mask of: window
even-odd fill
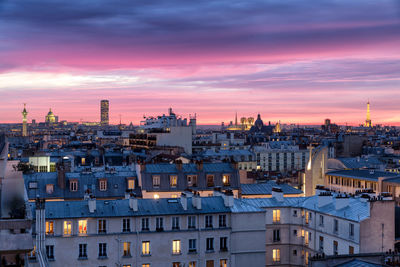
[[[336,219],[334,219],[334,228],[333,230],[336,234],[338,231],[338,220]]]
[[[228,250],[227,245],[227,237],[220,237],[220,251],[226,251]]]
[[[196,227],[196,217],[194,216],[188,216],[188,228],[191,229],[197,228]]]
[[[207,238],[206,241],[206,250],[209,251],[213,251],[214,249],[214,238]]]
[[[52,194],[54,191],[54,185],[52,184],[47,184],[46,187],[46,193],[48,194]]]
[[[293,230],[293,235],[296,236],[297,236],[298,233],[297,230]]]
[[[297,210],[293,210],[293,217],[297,217]]]
[[[349,235],[352,239],[354,236],[354,224],[350,223],[349,226]]]
[[[98,223],[98,232],[99,234],[106,233],[106,220],[99,220]]]
[[[46,221],[46,235],[53,235],[54,233],[54,221]]]
[[[157,189],[160,185],[160,176],[158,175],[153,175],[152,177],[153,183],[153,187],[157,187]]]
[[[130,257],[131,255],[130,249],[131,245],[131,243],[129,242],[123,242],[123,256],[126,257]]]
[[[53,260],[54,258],[54,245],[46,245],[46,255],[48,259]]]
[[[105,243],[99,243],[99,246],[98,257],[107,257],[107,244]]]
[[[179,217],[172,217],[172,230],[179,230],[180,228]]]
[[[297,250],[293,250],[293,255],[296,256],[297,256]]]
[[[64,221],[64,230],[63,232],[65,236],[68,236],[72,234],[72,222],[70,221]]]
[[[82,258],[87,258],[87,244],[79,244],[79,256],[77,257]]]
[[[273,242],[279,242],[280,240],[280,231],[279,229],[275,229],[274,231],[273,229]]]
[[[188,267],[196,267],[196,262],[195,261],[191,261],[191,263],[190,261]]]
[[[156,231],[163,231],[163,218],[161,217],[157,217],[156,220]]]
[[[273,222],[275,223],[280,222],[280,210],[273,210]]]
[[[319,239],[319,251],[322,252],[324,251],[324,240],[323,236],[320,236]]]
[[[30,190],[31,189],[37,189],[38,185],[37,187],[37,182],[29,182],[28,186]]]
[[[143,241],[142,244],[142,255],[150,255],[150,241]]]
[[[334,255],[338,255],[338,242],[337,241],[333,241],[333,253]]]
[[[127,182],[127,186],[129,190],[131,190],[135,189],[135,180],[133,179],[128,179]]]
[[[205,218],[205,227],[208,228],[212,228],[213,226],[213,222],[212,218],[213,219],[212,215],[206,215]]]
[[[222,181],[224,186],[229,186],[230,184],[230,175],[228,174],[223,174],[222,177]]]
[[[47,166],[39,166],[39,172],[47,172]]]
[[[273,249],[273,253],[272,254],[273,258],[273,262],[280,262],[280,249]]]
[[[124,264],[123,267],[131,267],[131,265],[129,264]]]
[[[188,186],[191,186],[196,187],[197,185],[197,175],[187,175],[187,178]]]
[[[179,240],[173,240],[172,249],[172,253],[175,254],[181,254],[181,241]]]
[[[172,265],[172,267],[181,267],[181,266],[180,262],[173,262]]]
[[[178,176],[176,175],[170,175],[170,185],[171,187],[175,187],[177,186],[177,182]]]
[[[305,223],[308,224],[309,224],[309,212],[306,212],[305,215]]]
[[[150,264],[142,264],[142,267],[150,267]]]
[[[324,225],[324,217],[325,216],[321,215],[318,217],[320,218],[319,221],[319,225],[322,226]]]
[[[196,252],[196,239],[189,239],[189,252]]]
[[[305,233],[305,237],[304,235],[305,239],[305,245],[308,246],[309,244],[309,234],[307,230]]]
[[[350,246],[349,247],[349,254],[354,254],[354,247]]]
[[[30,258],[28,259],[35,260],[36,260],[36,246],[34,246],[33,250],[30,252],[28,257]]]
[[[207,175],[206,177],[207,183],[207,187],[213,187],[214,185],[214,175]]]
[[[219,227],[226,227],[226,215],[219,215]]]
[[[149,218],[142,218],[142,231],[149,231]]]
[[[102,191],[106,191],[107,189],[107,180],[105,179],[100,179],[99,182],[99,190]]]
[[[78,228],[79,234],[87,234],[87,220],[79,220],[78,223]]]
[[[221,259],[220,262],[220,267],[227,267],[227,259]]]
[[[123,220],[123,224],[122,231],[124,232],[128,232],[132,231],[130,229],[130,219],[128,218],[124,219]]]
[[[78,190],[78,181],[76,180],[70,180],[70,191],[74,192]]]
[[[207,260],[206,263],[206,267],[214,267],[214,260]]]

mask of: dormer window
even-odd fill
[[[128,178],[127,181],[127,189],[131,190],[135,189],[135,180],[132,178]]]
[[[187,175],[187,178],[188,186],[191,186],[196,187],[197,185],[197,175]]]
[[[28,186],[30,190],[31,189],[37,189],[37,182],[29,182]]]
[[[158,175],[153,175],[152,178],[153,183],[153,187],[157,187],[157,189],[160,185],[160,176]]]
[[[70,180],[70,191],[75,192],[78,190],[78,180],[76,179],[72,180]]]
[[[54,191],[54,185],[52,184],[47,184],[46,187],[46,193],[48,194],[52,194]]]
[[[230,184],[230,175],[228,174],[223,174],[222,179],[223,185],[225,186],[229,186]]]
[[[175,187],[177,186],[177,182],[178,176],[176,175],[170,175],[170,185],[171,187]]]
[[[107,180],[105,179],[100,179],[99,182],[99,190],[102,191],[106,191],[107,189]]]
[[[213,187],[214,185],[214,175],[207,175],[207,187]]]

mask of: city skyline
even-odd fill
[[[371,119],[373,124],[400,125],[399,91],[400,63],[400,7],[396,1],[351,1],[321,2],[311,4],[294,1],[265,2],[261,1],[229,5],[225,1],[189,3],[177,0],[165,5],[161,3],[148,4],[140,3],[101,4],[88,8],[84,2],[67,3],[42,0],[38,2],[15,3],[9,0],[0,3],[0,96],[3,100],[0,109],[0,122],[21,122],[22,103],[27,103],[28,119],[42,120],[50,107],[60,116],[60,120],[75,121],[99,121],[99,99],[110,99],[110,123],[117,124],[121,114],[122,122],[138,124],[143,116],[166,113],[167,108],[172,107],[181,115],[197,113],[199,124],[218,124],[234,120],[234,115],[249,117],[260,113],[265,121],[302,124],[321,124],[326,117],[339,124],[358,125],[364,123],[367,99],[371,100]]]

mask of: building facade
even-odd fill
[[[109,123],[109,101],[107,100],[101,100],[100,105],[100,124],[103,126],[107,126]]]

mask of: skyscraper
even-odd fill
[[[107,100],[101,100],[100,111],[101,112],[100,123],[102,125],[108,125],[109,123],[109,101]]]
[[[28,112],[26,110],[26,105],[24,102],[24,108],[22,112],[23,117],[22,122],[23,122],[22,129],[22,136],[27,136],[27,118]]]

